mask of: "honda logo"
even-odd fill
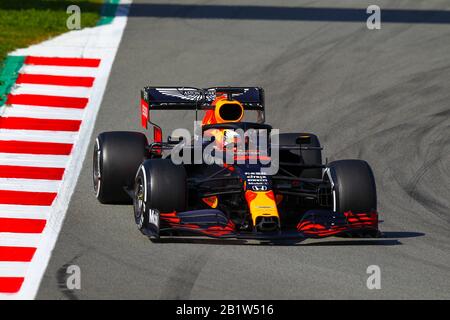
[[[268,187],[266,186],[253,185],[252,188],[253,191],[267,191],[268,189]]]

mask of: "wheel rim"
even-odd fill
[[[100,191],[101,183],[101,165],[100,167],[101,152],[99,146],[98,140],[97,139],[96,144],[94,149],[93,160],[93,181],[94,191],[96,195],[97,198],[98,196]]]
[[[144,208],[144,184],[142,178],[139,177],[136,181],[135,187],[134,202],[134,208],[135,218],[136,222],[141,229],[143,220],[142,219]]]

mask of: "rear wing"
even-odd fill
[[[214,107],[212,104],[217,96],[226,94],[228,100],[236,100],[240,102],[245,110],[254,110],[258,111],[258,122],[264,122],[264,115],[265,111],[264,102],[264,90],[259,87],[215,87],[209,88],[179,87],[154,87],[148,86],[141,89],[141,105],[142,125],[146,128],[150,119],[149,114],[151,110],[208,110]]]

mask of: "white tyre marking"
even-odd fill
[[[99,139],[97,138],[96,137],[97,155],[97,164],[98,172],[99,172],[97,188],[96,193],[96,197],[98,198],[100,192],[101,184],[101,169],[100,165],[101,161],[100,156],[101,158],[101,153]]]

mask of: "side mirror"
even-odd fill
[[[311,137],[308,135],[301,135],[303,136],[299,136],[296,140],[296,144],[310,144],[311,142]]]

